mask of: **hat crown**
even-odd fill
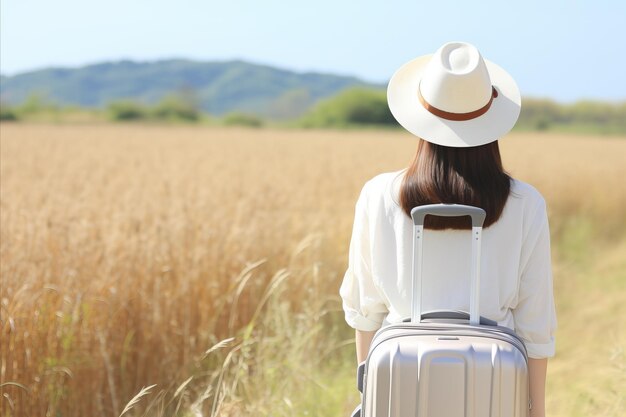
[[[477,48],[470,44],[461,42],[452,42],[444,45],[435,52],[425,69],[419,86],[421,95],[428,104],[446,112],[457,113],[468,113],[478,110],[488,103],[492,95],[492,85],[486,65]]]

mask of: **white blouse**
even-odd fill
[[[544,358],[553,356],[555,351],[556,316],[553,296],[549,230],[545,201],[539,192],[530,185],[518,180],[512,180],[510,196],[498,221],[482,231],[480,314],[514,330],[524,340],[530,358]],[[399,205],[399,190],[404,171],[379,174],[365,184],[356,203],[354,224],[349,252],[349,264],[340,289],[346,321],[353,328],[365,331],[374,331],[387,324],[401,321],[410,316],[411,298],[412,222]],[[469,281],[471,242],[468,230],[449,230],[437,231],[426,229],[424,234],[423,253],[423,311],[447,309],[469,311]]]

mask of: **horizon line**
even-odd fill
[[[127,62],[138,64],[154,64],[169,61],[183,61],[199,63],[230,63],[241,62],[241,63],[304,75],[311,74],[333,76],[345,78],[351,78],[365,83],[382,87],[386,86],[386,81],[379,81],[369,80],[359,76],[352,74],[339,73],[321,70],[300,70],[286,67],[279,64],[275,64],[246,59],[238,57],[213,59],[203,59],[175,56],[165,57],[150,59],[124,58],[106,59],[75,65],[52,64],[42,67],[36,67],[11,74],[6,74],[0,69],[0,77],[5,78],[9,78],[47,70],[77,70],[89,67],[105,64],[116,64]],[[573,104],[581,102],[598,102],[616,104],[626,103],[626,97],[620,99],[600,98],[579,98],[572,100],[561,100],[545,95],[523,95],[526,99],[549,100],[561,104]]]

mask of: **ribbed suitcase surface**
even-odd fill
[[[513,335],[505,331],[466,325],[434,324],[429,326],[404,324],[387,327],[376,335],[365,367],[362,416],[371,417],[526,417],[528,413],[528,396],[527,363],[523,344]]]

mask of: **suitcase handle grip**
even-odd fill
[[[477,326],[480,322],[479,308],[480,296],[480,260],[482,228],[487,213],[481,208],[471,206],[454,204],[435,204],[430,205],[417,206],[410,211],[414,223],[413,244],[412,279],[412,294],[411,321],[417,323],[422,322],[422,277],[424,221],[426,215],[431,215],[449,217],[470,216],[472,220],[471,238],[472,242],[472,261],[470,291],[470,324]]]
[[[443,310],[439,310],[435,311],[431,311],[422,313],[421,317],[422,321],[427,320],[456,320],[469,321],[470,316],[468,312],[463,311]],[[497,326],[498,322],[487,318],[480,315],[479,322],[480,325],[491,326]],[[403,322],[412,322],[410,317],[403,320]]]
[[[431,215],[447,217],[470,216],[472,220],[472,227],[482,227],[487,213],[481,208],[471,206],[456,204],[432,204],[414,207],[411,211],[411,216],[415,226],[422,225],[424,224],[425,215]]]

